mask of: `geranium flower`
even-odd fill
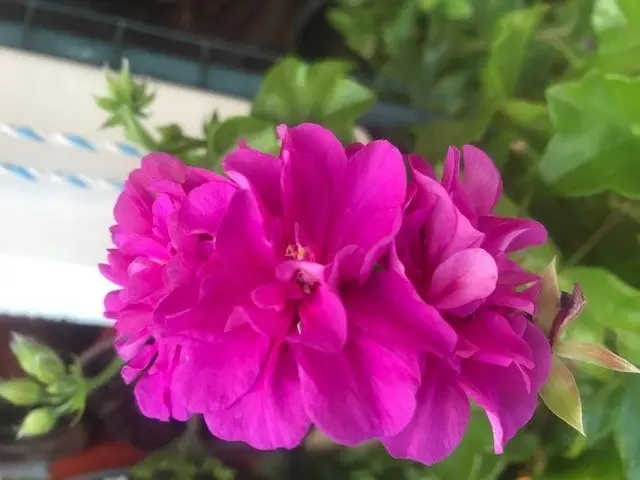
[[[349,445],[397,433],[409,423],[415,408],[415,396],[419,383],[416,350],[426,350],[438,357],[452,353],[456,335],[436,311],[421,301],[401,276],[381,270],[378,264],[400,227],[406,193],[406,172],[401,153],[388,142],[378,141],[345,149],[331,132],[314,124],[303,124],[295,128],[279,128],[283,151],[276,157],[244,147],[230,154],[225,161],[225,171],[242,189],[235,194],[216,232],[214,258],[202,280],[198,306],[189,309],[163,310],[168,328],[187,336],[175,374],[174,385],[190,412],[203,413],[210,431],[220,439],[244,441],[259,449],[289,448],[299,444],[312,424],[338,443]]]
[[[467,145],[464,150],[464,176],[460,172],[460,151],[451,147],[447,156],[442,180],[438,182],[432,169],[419,157],[411,156],[413,183],[403,225],[395,240],[389,263],[393,269],[410,280],[425,303],[437,308],[459,335],[455,360],[450,362],[425,354],[421,364],[422,377],[415,416],[404,432],[383,440],[391,455],[413,459],[432,465],[448,456],[460,443],[470,416],[470,398],[486,411],[493,429],[495,452],[501,453],[504,445],[531,418],[537,404],[537,394],[548,376],[551,355],[548,340],[524,314],[533,314],[535,290],[527,287],[538,280],[537,276],[524,271],[508,257],[509,253],[544,242],[547,234],[540,224],[531,220],[499,217],[491,214],[502,192],[500,175],[490,159],[480,150]]]
[[[214,242],[210,235],[200,233],[206,228],[207,232],[215,230],[220,218],[208,217],[205,225],[197,214],[203,202],[216,205],[216,211],[223,213],[237,187],[233,182],[208,170],[186,167],[178,160],[168,155],[159,153],[142,158],[141,168],[131,173],[114,208],[114,216],[117,223],[111,230],[114,249],[108,251],[108,264],[99,265],[103,275],[121,288],[108,294],[105,300],[106,316],[114,319],[117,333],[116,347],[122,358],[128,362],[122,373],[128,382],[135,380],[143,372],[147,372],[137,383],[135,391],[142,412],[147,416],[167,420],[170,416],[186,418],[185,410],[172,403],[169,390],[170,374],[175,364],[178,347],[175,341],[164,341],[164,324],[154,320],[155,311],[170,294],[191,288],[196,271],[211,254]]]

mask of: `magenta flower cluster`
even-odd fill
[[[470,415],[470,401],[483,408],[492,424],[496,454],[530,420],[536,407],[537,394],[549,374],[551,354],[548,339],[530,322],[538,277],[521,269],[508,254],[546,241],[546,231],[537,221],[493,215],[502,188],[499,172],[482,150],[469,146],[449,149],[441,180],[424,160],[412,154],[406,158],[387,140],[344,147],[331,132],[313,123],[292,128],[277,128],[283,146],[277,157],[241,145],[224,159],[225,176],[187,166],[167,154],[151,154],[132,172],[114,209],[113,243],[102,273],[120,287],[105,298],[107,317],[115,319],[118,352],[127,363],[122,372],[126,381],[136,381],[135,394],[142,413],[164,421],[202,414],[211,433],[224,440],[244,442],[260,450],[297,447],[313,426],[339,444],[351,446],[376,438],[395,456],[433,464],[451,455],[463,437]]]

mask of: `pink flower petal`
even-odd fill
[[[281,158],[248,148],[242,148],[229,153],[224,160],[224,170],[241,188],[252,189],[257,197],[262,201],[265,206],[272,215],[282,215],[282,190],[281,183],[283,172],[283,163]]]
[[[237,188],[228,182],[222,181],[211,181],[200,186],[191,191],[186,197],[179,211],[179,220],[188,231],[193,232],[205,232],[215,234]]]
[[[537,405],[537,392],[530,390],[530,383],[523,378],[521,370],[515,364],[508,367],[503,367],[479,362],[465,361],[462,368],[461,386],[465,391],[479,406],[485,410],[493,430],[494,440],[494,449],[496,454],[502,453],[504,446],[517,432],[520,428],[527,424],[532,417]]]
[[[415,460],[427,465],[432,465],[443,460],[451,454],[461,442],[470,418],[470,405],[465,394],[457,384],[455,372],[436,361],[431,361],[426,365],[424,378],[417,395],[417,407],[414,417],[406,428],[397,435],[383,439],[383,444],[393,457]]]
[[[485,235],[473,227],[467,217],[460,212],[449,195],[441,185],[431,178],[417,174],[416,179],[418,190],[414,202],[418,207],[429,214],[425,216],[424,228],[425,236],[430,240],[421,248],[425,249],[426,259],[432,265],[436,265],[453,254],[465,249],[479,247]]]
[[[252,193],[247,190],[240,190],[233,197],[225,215],[220,224],[216,241],[216,245],[220,256],[230,263],[252,267],[258,269],[262,266],[270,266],[274,260],[274,252],[267,239],[263,217]]]
[[[466,144],[463,148],[464,170],[464,177],[463,184],[466,195],[474,209],[476,215],[481,216],[488,215],[497,203],[502,193],[502,183],[499,172],[493,162],[486,153],[476,147]]]
[[[360,340],[350,342],[341,353],[331,355],[297,345],[296,355],[300,365],[300,375],[304,407],[313,423],[329,437],[345,445],[355,445],[374,438],[395,435],[407,425],[413,416],[416,404],[415,396],[418,386],[418,381],[402,359],[372,341]]]
[[[174,372],[173,388],[179,391],[181,400],[193,413],[202,413],[214,409],[227,408],[249,391],[260,375],[271,347],[271,340],[248,327],[244,326],[222,334],[218,339],[200,343],[183,349],[182,357]]]
[[[375,247],[374,256],[378,258],[384,247],[388,246],[399,229],[406,192],[406,171],[401,153],[391,143],[384,141],[376,141],[366,145],[350,158],[340,185],[340,189],[334,192],[336,196],[332,213],[334,217],[329,245],[329,250],[333,255],[345,246],[352,245],[360,246],[367,254]]]
[[[300,324],[300,332],[298,336],[299,341],[312,348],[331,353],[339,352],[345,344],[347,337],[347,317],[340,298],[327,287],[323,285],[319,285],[311,298],[303,300],[299,308]]]
[[[533,354],[528,344],[511,326],[507,319],[498,313],[488,310],[483,310],[469,319],[455,323],[457,333],[478,349],[472,358],[476,361],[480,361],[505,366],[517,363],[529,368],[534,368],[534,361]]]
[[[162,276],[162,267],[159,265],[152,265],[136,273],[129,278],[129,282],[124,290],[126,301],[136,303],[144,300],[161,289],[163,285]]]
[[[163,421],[169,421],[170,417],[170,406],[166,400],[165,393],[166,385],[164,375],[161,371],[154,374],[148,374],[141,378],[136,385],[134,392],[140,412],[145,416]]]
[[[495,289],[498,276],[497,266],[491,255],[482,249],[469,249],[454,254],[437,267],[432,277],[429,297],[435,307],[443,309],[450,309],[461,306],[476,300],[488,297]]]
[[[407,280],[392,272],[376,271],[362,287],[346,290],[343,295],[344,302],[347,309],[349,321],[367,336],[385,344],[396,345],[412,350],[416,349],[444,356],[451,354],[455,346],[457,337],[454,331],[438,312],[421,299]]]
[[[128,232],[145,234],[151,230],[151,202],[143,199],[137,188],[128,181],[126,181],[124,190],[117,199],[113,212],[116,221],[120,227]]]
[[[142,158],[141,163],[141,169],[145,174],[149,182],[164,180],[169,180],[175,183],[181,184],[185,182],[186,178],[186,167],[180,160],[166,153],[151,153]]]
[[[324,262],[327,239],[331,227],[332,217],[339,210],[335,200],[343,194],[344,182],[344,173],[346,169],[347,159],[344,149],[338,139],[328,130],[318,125],[310,124],[302,124],[297,127],[283,130],[283,158],[285,159],[283,181],[283,195],[286,224],[289,230],[286,235],[295,240],[302,246],[311,250],[317,262]]]
[[[545,243],[547,239],[547,232],[543,225],[533,220],[520,218],[504,218],[492,216],[479,218],[478,228],[486,234],[482,247],[493,253],[507,252],[512,252]]]
[[[208,408],[205,413],[205,420],[212,434],[225,441],[244,441],[254,448],[264,450],[272,450],[280,448],[294,448],[303,440],[311,424],[304,408],[295,360],[288,346],[282,346],[273,350],[259,379],[246,394],[227,408]]]

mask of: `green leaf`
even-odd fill
[[[605,441],[595,449],[589,450],[585,452],[579,457],[571,460],[559,458],[553,459],[546,471],[539,477],[535,480],[634,480],[632,476],[625,479],[620,458],[615,449],[613,443]]]
[[[486,132],[496,111],[495,106],[488,101],[478,106],[477,110],[468,117],[464,119],[440,122],[434,122],[416,126],[414,130],[416,137],[415,151],[435,163],[443,160],[449,146],[460,146],[466,144],[478,142]]]
[[[379,26],[376,21],[375,11],[370,8],[365,8],[351,7],[346,5],[344,6],[330,9],[327,14],[327,18],[332,27],[339,32],[345,40],[348,47],[358,54],[362,58],[366,60],[371,60],[374,56],[378,47],[379,42],[378,37],[378,30]]]
[[[597,36],[598,44],[597,64],[599,68],[608,71],[624,73],[637,72],[640,55],[640,7],[637,0],[596,0],[592,15],[592,24]]]
[[[556,187],[561,193],[571,196],[585,196],[608,190],[612,190],[624,196],[640,197],[640,161],[640,80],[613,74],[592,72],[579,81],[552,86],[547,92],[549,111],[556,133],[548,145],[539,165],[541,175],[544,181]]]
[[[640,364],[640,331],[617,330],[617,351],[625,358],[635,364]]]
[[[465,20],[471,18],[473,11],[473,7],[470,0],[447,0],[443,2],[444,10],[446,17],[452,20]]]
[[[640,478],[640,408],[638,408],[638,404],[640,397],[640,378],[635,376],[628,379],[620,406],[620,412],[616,437],[620,454],[625,464],[628,479],[633,480]]]
[[[584,435],[584,429],[582,419],[582,411],[580,395],[578,388],[573,375],[560,359],[554,357],[552,363],[551,371],[547,382],[541,390],[540,396],[549,410],[569,425],[579,432]]]
[[[584,342],[572,341],[561,341],[555,346],[554,353],[563,358],[584,362],[599,366],[614,371],[630,373],[640,373],[640,371],[631,363],[610,351],[601,345]]]
[[[389,20],[388,24],[384,25],[382,32],[382,39],[388,56],[393,57],[400,55],[406,50],[408,44],[415,42],[413,39],[415,35],[417,15],[417,5],[415,1],[409,1],[405,2],[397,2],[398,7]]]
[[[605,327],[640,332],[640,292],[622,281],[610,272],[601,268],[591,267],[576,267],[562,271],[561,276],[564,283],[560,285],[565,290],[568,282],[576,282],[580,284],[587,299],[587,305],[580,317],[575,323],[599,324]]]
[[[483,87],[486,95],[501,102],[506,101],[514,94],[530,40],[538,24],[542,19],[548,7],[542,5],[537,5],[531,8],[515,10],[504,15],[499,21],[491,43],[489,58],[482,75]]]
[[[351,126],[375,104],[375,96],[371,90],[356,82],[346,77],[350,67],[343,62],[329,60],[312,65],[308,72],[307,88],[313,99],[311,106],[310,116],[328,127],[346,125]]]
[[[516,435],[505,447],[504,454],[510,462],[523,462],[532,458],[536,450],[540,445],[540,438],[528,430],[520,429]]]
[[[270,122],[258,119],[254,117],[239,117],[227,118],[217,127],[211,147],[214,154],[218,156],[223,156],[231,150],[235,148],[240,140],[244,139],[254,149],[271,153],[278,150],[278,144],[275,133],[275,126]]]
[[[586,447],[592,447],[598,443],[604,438],[612,433],[616,425],[617,419],[619,415],[619,408],[621,397],[621,390],[616,382],[605,384],[598,383],[596,387],[590,392],[586,387],[582,393],[583,409],[583,418],[585,429],[587,435],[586,442]]]
[[[347,77],[348,65],[340,61],[329,60],[310,65],[288,56],[279,62],[267,72],[260,89],[253,102],[251,116],[274,123],[282,123],[294,125],[307,121],[317,122],[340,133],[345,141],[351,141],[355,122],[361,116],[375,103],[375,97],[372,91]]]
[[[510,119],[516,125],[531,131],[546,134],[552,132],[552,126],[549,117],[546,105],[518,99],[508,100],[503,107],[502,113]]]

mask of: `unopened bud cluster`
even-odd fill
[[[0,398],[18,407],[32,407],[24,417],[17,433],[18,438],[38,436],[47,434],[55,427],[61,417],[73,414],[80,415],[85,407],[87,389],[79,367],[68,370],[62,359],[50,348],[30,338],[14,333],[11,340],[10,348],[19,365],[29,377],[0,380]]]

